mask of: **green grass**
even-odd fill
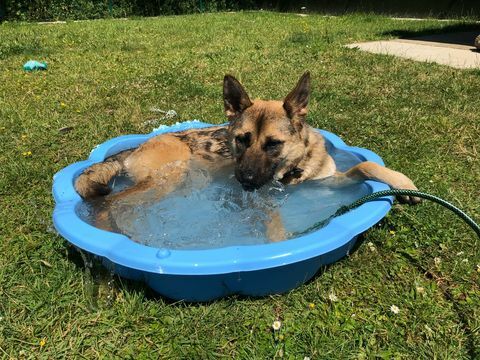
[[[480,190],[480,115],[478,97],[480,70],[465,71],[342,48],[349,42],[393,37],[398,32],[435,32],[457,23],[429,21],[404,22],[376,16],[354,15],[332,18],[259,12],[154,18],[123,21],[105,20],[57,25],[6,23],[0,26],[0,358],[222,358],[259,359],[284,357],[293,359],[370,358],[434,358],[445,359],[480,358],[480,265],[479,239],[454,215],[428,202],[413,208],[396,206],[386,219],[365,233],[363,241],[353,254],[328,268],[305,285],[286,294],[258,299],[233,297],[206,304],[173,303],[152,293],[142,284],[113,277],[96,262],[91,270],[52,228],[51,215],[54,204],[50,193],[53,174],[68,164],[86,158],[93,146],[121,134],[147,132],[153,127],[147,122],[158,116],[148,111],[151,106],[178,111],[180,121],[195,118],[217,123],[223,122],[221,92],[223,74],[234,73],[254,97],[282,98],[307,68],[314,78],[309,124],[338,133],[347,143],[370,148],[381,155],[389,166],[407,173],[423,191],[434,193],[459,205],[478,221]],[[25,74],[21,64],[30,59],[47,60],[49,71]],[[283,324],[280,334],[273,334],[271,324],[278,318]],[[397,315],[390,311],[391,304],[400,307]],[[68,132],[58,132],[65,125],[73,128]]]

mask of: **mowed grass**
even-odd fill
[[[306,69],[313,74],[313,91],[308,120],[311,125],[335,132],[350,144],[369,148],[380,154],[388,165],[409,175],[420,188],[458,204],[476,219],[480,219],[480,147],[479,70],[462,71],[443,66],[360,52],[341,47],[350,42],[393,37],[402,32],[442,31],[458,23],[427,21],[396,21],[373,15],[330,17],[254,12],[123,20],[107,20],[51,25],[4,23],[0,29],[0,358],[129,358],[196,359],[219,358],[260,359],[285,357],[293,359],[372,358],[417,358],[464,359],[480,357],[480,241],[455,215],[429,202],[413,207],[396,206],[385,220],[366,232],[356,252],[325,270],[308,283],[286,294],[257,299],[232,297],[205,304],[175,303],[156,295],[143,284],[120,279],[108,273],[96,260],[91,268],[52,228],[51,214],[54,204],[51,194],[52,174],[69,164],[86,158],[94,146],[120,134],[147,132],[159,124],[196,118],[213,123],[224,123],[221,86],[224,73],[236,74],[254,98],[283,98]],[[49,62],[47,72],[25,73],[21,65],[30,58]],[[151,108],[174,109],[180,117],[161,122]],[[272,333],[272,322],[282,320],[280,333]],[[392,304],[399,308],[398,315],[391,311]]]

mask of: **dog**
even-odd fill
[[[345,172],[338,171],[333,159],[327,152],[323,136],[306,123],[307,110],[311,89],[311,73],[306,71],[283,101],[269,100],[251,100],[241,83],[232,75],[225,75],[223,83],[224,110],[228,121],[227,125],[162,134],[152,138],[134,150],[124,152],[88,168],[76,179],[75,186],[77,192],[86,200],[101,198],[104,203],[109,204],[148,201],[161,198],[171,192],[181,183],[192,163],[213,170],[232,164],[235,176],[245,191],[253,191],[273,180],[292,185],[311,180],[324,180],[336,184],[364,181],[369,179],[383,182],[396,189],[417,189],[412,180],[403,174],[373,162],[361,162]],[[274,241],[286,237],[278,213],[273,213],[267,227],[267,236]],[[125,172],[135,182],[131,187],[117,193],[110,193],[109,184],[112,178]],[[110,230],[107,209],[97,216],[98,227]],[[411,204],[419,203],[420,198],[404,196],[399,200]]]

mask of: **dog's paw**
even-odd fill
[[[396,197],[399,202],[404,204],[413,205],[419,204],[422,200],[421,198],[413,196],[403,195],[399,195]],[[405,190],[418,190],[418,189],[410,179],[405,177],[404,181],[398,184],[395,184],[394,189]]]
[[[407,196],[403,195],[401,196],[397,196],[397,200],[401,203],[411,205],[416,205],[423,201],[422,200],[422,199],[418,197],[412,196]]]
[[[99,209],[96,213],[95,215],[94,222],[95,227],[107,231],[113,231],[113,228],[112,223],[110,217],[110,213],[108,209]]]
[[[293,179],[289,179],[288,184],[291,185],[296,185],[301,183],[305,180],[298,178],[291,178]]]

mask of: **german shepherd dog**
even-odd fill
[[[88,168],[76,179],[75,188],[82,197],[88,200],[101,197],[104,204],[113,204],[118,201],[122,203],[157,200],[172,191],[181,183],[192,164],[198,164],[204,168],[214,169],[233,164],[236,178],[246,192],[258,189],[272,180],[277,180],[285,184],[297,184],[307,180],[324,179],[337,184],[362,181],[368,179],[378,180],[398,189],[416,189],[414,183],[405,175],[372,162],[362,162],[345,172],[337,172],[334,160],[326,150],[325,141],[321,134],[306,124],[307,107],[311,90],[310,73],[306,72],[299,80],[294,89],[281,101],[251,100],[244,88],[237,79],[230,75],[224,76],[223,93],[225,114],[229,121],[227,125],[162,134],[152,138],[134,150],[124,152]],[[267,237],[273,240],[279,240],[285,237],[279,213],[273,213],[267,227]],[[130,175],[134,182],[132,186],[122,191],[110,194],[109,182],[114,177],[122,173]],[[107,205],[104,211],[97,214],[97,226],[111,231]],[[401,197],[402,201],[411,204],[419,203],[420,199],[415,197]]]

